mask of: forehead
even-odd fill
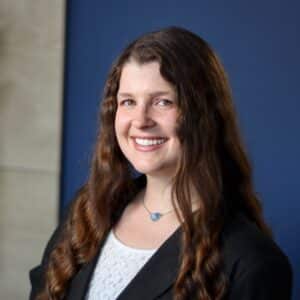
[[[133,60],[131,60],[123,66],[120,79],[119,85],[119,89],[118,94],[123,93],[131,94],[148,93],[153,93],[157,91],[164,91],[174,95],[175,90],[172,85],[172,84],[165,80],[162,76],[160,72],[160,66],[158,62],[153,62],[145,63],[141,64]]]

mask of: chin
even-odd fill
[[[150,167],[135,165],[133,165],[134,169],[140,173],[146,174],[150,174],[155,173],[160,171],[152,168]]]
[[[151,176],[155,176],[159,177],[162,176],[170,177],[172,173],[173,175],[175,171],[173,168],[167,168],[160,166],[161,167],[148,166],[143,166],[136,164],[138,165],[133,165],[134,169],[140,173]]]

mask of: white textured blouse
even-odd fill
[[[115,300],[135,276],[138,272],[154,253],[158,249],[136,249],[123,244],[114,234],[113,230],[111,230],[101,251],[96,265],[86,298],[86,300]]]

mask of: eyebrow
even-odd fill
[[[167,95],[171,95],[172,93],[169,91],[155,91],[157,92],[153,92],[148,94],[150,97],[154,97]],[[117,97],[132,97],[133,95],[133,94],[125,92],[122,92],[117,94]]]

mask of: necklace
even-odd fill
[[[160,220],[160,218],[174,211],[175,209],[170,210],[164,213],[156,212],[152,212],[147,208],[145,203],[144,198],[143,198],[142,202],[143,206],[148,213],[151,220],[151,221],[155,222],[159,220]]]

